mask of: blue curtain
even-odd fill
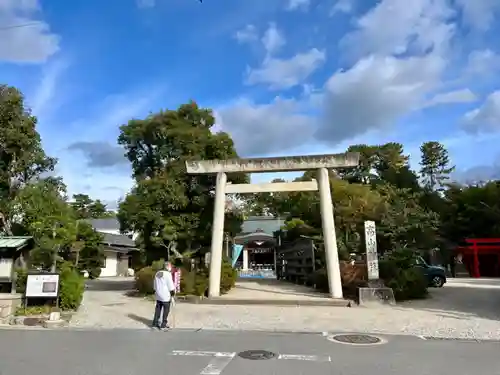
[[[237,244],[233,244],[232,257],[232,267],[234,267],[238,258],[240,255],[242,251],[244,246],[242,245]]]

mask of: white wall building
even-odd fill
[[[95,230],[103,235],[104,255],[105,256],[104,265],[101,269],[101,277],[105,277],[126,276],[131,265],[131,257],[130,253],[137,250],[135,242],[136,235],[121,234],[118,220],[115,218],[107,218],[105,219],[93,219],[89,221]]]

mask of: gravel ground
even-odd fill
[[[441,289],[431,289],[431,299],[403,303],[395,307],[365,308],[323,307],[301,306],[297,307],[253,306],[232,306],[198,305],[178,303],[171,316],[171,324],[176,328],[199,329],[222,329],[278,331],[351,332],[363,332],[433,336],[455,338],[500,339],[500,280],[480,282],[452,281]],[[148,329],[153,313],[153,303],[144,299],[129,297],[119,288],[109,288],[114,290],[87,290],[84,299],[84,304],[72,321],[72,326],[90,328],[137,328]]]

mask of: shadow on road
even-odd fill
[[[432,288],[428,290],[430,295],[428,299],[403,302],[399,304],[397,308],[408,309],[414,309],[434,312],[438,314],[449,318],[464,319],[468,319],[472,316],[493,320],[500,320],[500,286],[497,280],[496,285],[489,283],[475,285],[471,284],[466,286],[456,285],[446,285],[442,288],[436,289]]]

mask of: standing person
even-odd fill
[[[156,304],[152,327],[164,330],[168,329],[167,319],[170,311],[171,301],[175,294],[175,287],[172,275],[172,264],[166,261],[164,269],[157,272],[154,278],[154,285]],[[162,315],[161,324],[160,323],[160,318]]]
[[[456,256],[452,255],[450,261],[450,272],[452,277],[455,278],[456,276],[456,266],[457,260]]]

